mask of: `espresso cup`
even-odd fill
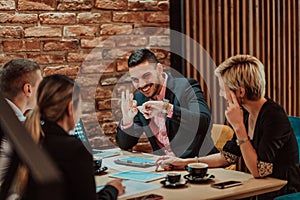
[[[186,166],[186,170],[187,170],[190,176],[195,177],[204,178],[207,173],[208,168],[208,164],[204,163],[200,163],[200,162],[198,163],[191,163]]]
[[[181,173],[177,172],[171,172],[167,174],[166,177],[166,181],[167,181],[172,184],[180,181],[181,175]]]
[[[95,157],[93,158],[94,170],[97,170],[101,168],[102,164],[102,157]]]

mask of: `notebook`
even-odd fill
[[[92,148],[91,144],[90,144],[88,139],[86,133],[82,120],[80,119],[78,123],[76,125],[74,129],[73,134],[79,138],[91,154],[95,157],[107,158],[108,157],[120,155],[120,152],[116,151],[108,150],[104,150]]]
[[[161,174],[152,172],[148,172],[135,170],[131,170],[127,171],[117,173],[108,175],[111,177],[123,179],[134,180],[134,181],[147,182],[163,178],[165,177],[165,174]]]

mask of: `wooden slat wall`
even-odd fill
[[[267,83],[266,90],[266,95],[284,107],[288,115],[300,116],[300,52],[300,44],[299,40],[300,34],[300,0],[185,0],[185,9],[186,35],[197,41],[200,45],[191,42],[187,42],[186,47],[187,65],[186,76],[198,79],[205,91],[206,97],[210,99],[210,103],[215,123],[224,122],[224,113],[225,107],[224,100],[217,97],[219,92],[218,82],[213,73],[213,69],[219,64],[227,58],[236,54],[250,54],[255,56],[260,59],[265,66],[266,78]],[[214,67],[206,56],[209,55],[215,63]],[[199,53],[199,46],[201,46],[207,53]]]

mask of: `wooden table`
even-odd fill
[[[153,193],[162,195],[166,200],[181,199],[186,199],[190,200],[197,199],[231,199],[243,198],[256,195],[274,191],[281,189],[288,182],[283,180],[272,178],[268,178],[256,179],[250,174],[242,172],[232,170],[228,170],[221,168],[212,168],[208,170],[208,173],[214,175],[215,179],[208,183],[196,184],[188,183],[182,188],[167,188],[161,187],[155,190],[131,196],[129,197],[134,197]],[[216,182],[224,181],[227,180],[235,180],[242,181],[242,185],[230,188],[224,189],[220,189],[212,188],[209,184]],[[96,181],[97,185],[102,185],[113,178],[108,177],[109,173],[114,173],[120,170],[114,169],[110,169],[106,175],[96,177]],[[160,179],[149,183],[160,184],[161,179]],[[187,172],[185,171],[180,171],[183,177]],[[142,168],[137,168],[137,170],[142,170]],[[169,173],[164,171],[159,173]],[[123,157],[128,155],[126,153]],[[130,198],[127,197],[123,199]]]

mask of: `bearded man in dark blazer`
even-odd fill
[[[213,145],[204,145],[210,148],[205,150],[206,152],[215,151],[210,135],[211,119],[211,114],[198,81],[186,78],[174,78],[171,74],[164,72],[163,66],[158,60],[153,52],[148,49],[138,49],[130,55],[128,62],[129,72],[133,85],[137,90],[134,95],[128,91],[122,92],[121,99],[121,108],[123,117],[117,129],[116,141],[121,149],[130,150],[137,144],[141,135],[145,133],[149,140],[155,155],[169,155],[183,158],[199,156],[199,151],[203,143],[208,143]]]

